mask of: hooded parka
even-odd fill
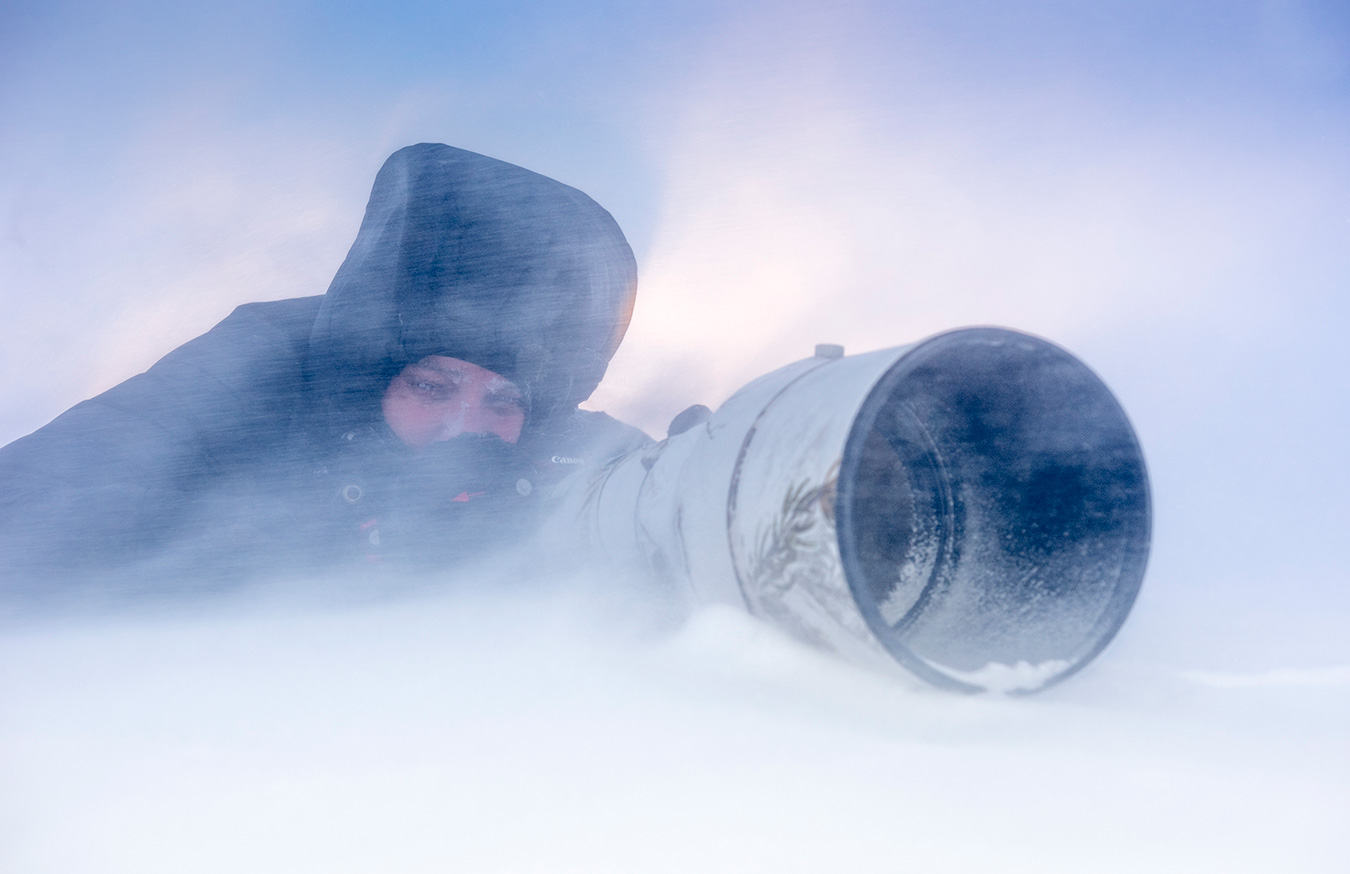
[[[392,562],[435,567],[520,529],[540,486],[577,459],[599,460],[643,445],[647,436],[606,416],[576,408],[594,391],[629,322],[637,282],[634,257],[613,217],[582,192],[511,164],[440,144],[420,144],[397,151],[380,170],[356,240],[325,295],[242,305],[215,328],[168,354],[146,372],[72,408],[46,426],[0,450],[0,586],[41,592],[55,581],[111,577],[224,579],[276,570],[305,570],[352,562]],[[525,394],[526,420],[519,443],[467,434],[417,453],[402,444],[383,421],[379,401],[394,375],[430,354],[463,359],[510,378]]]

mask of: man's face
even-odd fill
[[[469,362],[446,356],[432,355],[408,366],[390,382],[382,401],[383,416],[391,429],[408,446],[421,450],[435,442],[448,440],[463,434],[493,434],[510,443],[519,440],[525,417],[525,407],[521,391],[514,383],[496,373]]]

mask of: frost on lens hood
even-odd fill
[[[1142,580],[1150,538],[1149,484],[1140,448],[1125,414],[1105,385],[1078,359],[1048,341],[1000,328],[968,328],[941,334],[914,345],[843,358],[835,346],[751,382],[704,423],[600,469],[579,472],[561,487],[554,519],[609,561],[640,568],[686,587],[696,600],[737,604],[800,638],[884,669],[901,668],[936,685],[967,691],[1031,692],[1062,679],[1084,666],[1105,647],[1128,615]]]

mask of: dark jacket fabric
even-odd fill
[[[357,240],[324,296],[242,305],[212,330],[168,354],[146,372],[72,408],[42,429],[0,450],[0,588],[43,587],[56,581],[121,574],[217,577],[392,561],[425,568],[450,561],[522,525],[540,491],[577,459],[599,461],[639,447],[647,436],[604,415],[576,409],[597,385],[628,324],[637,283],[633,255],[611,216],[580,191],[513,165],[444,145],[423,144],[395,152],[378,174]],[[527,400],[527,421],[518,444],[470,434],[416,453],[403,446],[383,422],[379,401],[392,376],[427,355],[448,355],[497,371],[521,386]]]
[[[628,325],[635,294],[637,270],[631,250],[612,217],[582,192],[518,167],[448,146],[421,144],[396,152],[380,170],[356,241],[321,302],[311,335],[305,371],[314,391],[329,398],[343,420],[359,399],[381,391],[401,367],[432,354],[451,354],[506,376],[529,391],[534,421],[572,410],[595,390]]]

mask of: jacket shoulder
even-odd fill
[[[43,428],[0,449],[0,476],[9,486],[0,498],[0,525],[22,553],[65,561],[75,555],[99,565],[116,554],[129,555],[170,536],[213,478],[246,465],[287,437],[303,393],[302,362],[318,297],[243,305],[209,331],[167,354],[147,371],[71,408]]]

